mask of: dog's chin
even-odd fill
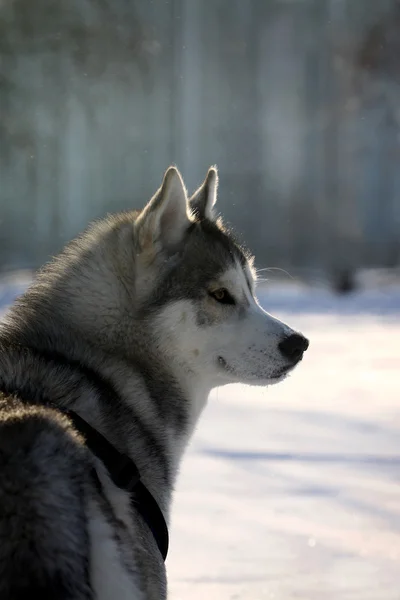
[[[229,380],[229,383],[240,383],[253,386],[268,386],[277,384],[285,380],[295,367],[296,365],[285,366],[275,370],[267,376],[255,374],[250,375],[247,373],[240,373],[233,367],[220,355],[218,358],[218,364],[223,378]]]

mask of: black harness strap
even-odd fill
[[[84,437],[88,447],[93,453],[104,465],[109,473],[110,477],[116,486],[130,493],[132,507],[140,513],[153,535],[164,561],[167,557],[169,542],[168,528],[161,510],[153,496],[141,481],[139,472],[134,462],[126,455],[119,452],[105,437],[92,427],[74,411],[62,411],[70,418],[76,428]]]

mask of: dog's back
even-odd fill
[[[25,404],[16,398],[0,393],[0,470],[1,474],[0,497],[0,599],[5,600],[24,600],[28,598],[85,600],[92,597],[89,580],[89,548],[86,513],[87,458],[85,449],[65,417],[53,410],[43,407]]]

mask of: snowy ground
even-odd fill
[[[334,298],[324,291],[275,288],[261,296],[264,306],[308,335],[312,343],[304,361],[288,381],[268,390],[238,386],[223,388],[213,394],[183,465],[176,492],[172,520],[170,554],[167,562],[171,600],[400,600],[400,290],[370,291],[345,298]],[[0,287],[0,306],[5,306],[25,285],[14,281]]]

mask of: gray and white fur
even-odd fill
[[[91,453],[69,419],[57,407],[72,409],[135,461],[144,482],[157,501],[168,522],[174,484],[182,455],[212,388],[236,382],[266,386],[281,381],[301,359],[308,341],[262,309],[255,296],[256,279],[251,259],[214,214],[218,180],[216,169],[211,167],[202,186],[189,199],[178,169],[169,167],[160,188],[142,211],[113,215],[93,224],[38,273],[34,283],[11,307],[0,330],[0,600],[25,600],[37,596],[44,600],[161,600],[167,597],[166,570],[154,538],[141,516],[131,509],[128,494],[114,485],[102,464]]]

